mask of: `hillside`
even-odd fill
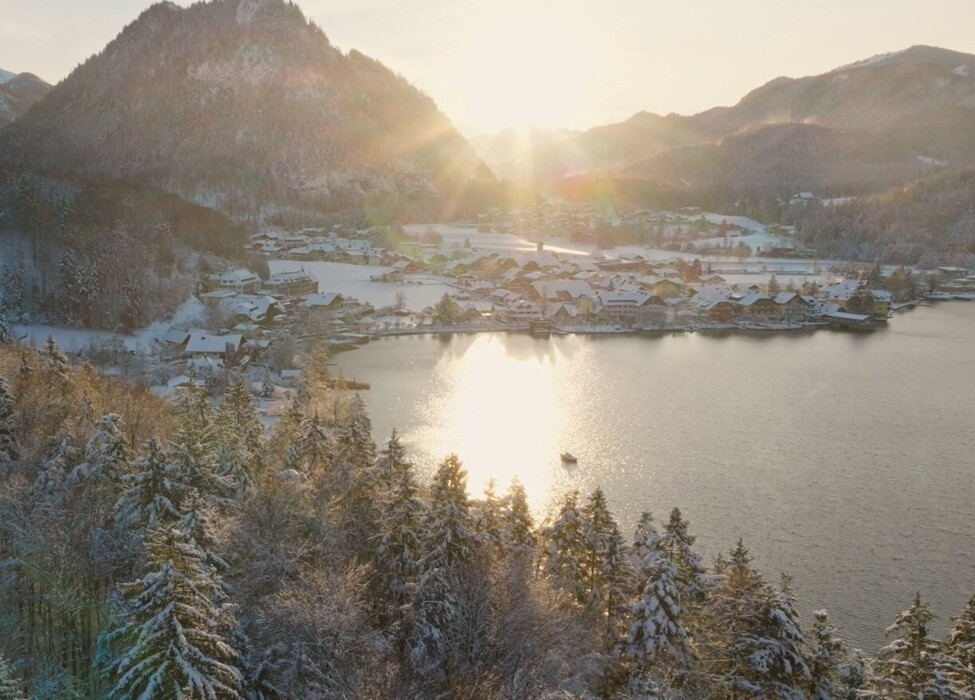
[[[690,197],[707,195],[729,204],[744,195],[775,199],[790,191],[811,190],[832,194],[881,190],[893,184],[910,182],[933,169],[963,167],[975,162],[975,55],[918,45],[907,50],[878,56],[819,75],[796,79],[780,77],[751,92],[733,107],[718,107],[693,116],[638,114],[626,121],[598,127],[559,141],[535,144],[512,157],[506,166],[496,166],[498,174],[533,173],[536,184],[545,189],[558,188],[560,178],[649,178],[684,190]]]
[[[52,86],[31,73],[12,74],[6,71],[0,71],[0,127],[5,126],[24,114],[34,104],[39,101],[50,92]]]
[[[355,51],[341,53],[295,5],[281,0],[215,0],[182,8],[170,3],[154,4],[99,53],[80,66],[35,107],[30,118],[0,131],[0,155],[8,164],[50,172],[78,172],[145,182],[220,209],[241,221],[272,213],[281,218],[321,214],[361,216],[364,209],[377,218],[396,214],[436,216],[464,206],[466,190],[493,185],[493,177],[431,99],[379,63]]]

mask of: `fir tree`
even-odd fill
[[[440,325],[452,325],[457,321],[456,314],[457,307],[455,302],[445,293],[434,309],[434,317],[436,322]]]
[[[688,531],[689,523],[682,518],[681,510],[674,508],[660,540],[660,546],[677,569],[677,583],[684,606],[690,609],[702,603],[709,588],[706,570],[700,558],[692,549],[697,536],[691,536]]]
[[[133,472],[123,479],[124,488],[115,505],[115,526],[123,529],[155,529],[167,527],[177,522],[183,515],[179,509],[179,505],[189,488],[167,451],[163,449],[155,439],[151,439],[147,445],[145,454],[136,460]]]
[[[831,700],[842,696],[841,683],[839,679],[839,670],[848,655],[844,644],[836,634],[836,629],[829,621],[828,613],[825,609],[814,612],[814,621],[812,631],[812,652],[810,662],[811,688],[811,700]]]
[[[633,545],[633,554],[637,561],[636,580],[641,592],[658,559],[663,553],[661,547],[661,538],[654,523],[652,515],[649,511],[644,511],[641,515],[635,530]]]
[[[456,455],[450,454],[439,465],[431,486],[429,509],[423,529],[426,534],[421,568],[426,571],[438,568],[454,570],[471,559],[480,543],[466,491],[466,472]]]
[[[601,575],[604,582],[603,613],[605,624],[607,649],[614,650],[626,638],[631,602],[631,592],[634,586],[635,574],[623,536],[614,522],[612,529],[605,542],[605,550],[602,558]]]
[[[505,539],[509,547],[523,553],[530,553],[535,546],[537,540],[534,530],[534,524],[528,504],[527,497],[524,486],[515,478],[511,483],[505,501],[506,508],[503,512],[503,527]]]
[[[50,376],[58,379],[61,383],[66,384],[70,382],[70,371],[68,361],[64,354],[60,350],[52,335],[47,337],[44,353],[45,366]]]
[[[589,582],[582,572],[589,556],[589,545],[584,531],[585,527],[583,515],[578,504],[578,491],[573,491],[566,495],[553,521],[543,529],[542,536],[545,546],[542,555],[543,571],[556,587],[568,593],[577,604],[586,605],[589,599]]]
[[[587,589],[585,604],[597,610],[603,609],[608,595],[606,574],[604,570],[607,560],[614,531],[618,536],[618,527],[612,514],[609,510],[605,496],[601,488],[597,487],[590,496],[586,505],[582,508],[583,524],[583,534],[586,545],[586,555],[583,561],[582,575]]]
[[[396,608],[405,602],[408,589],[416,581],[419,571],[419,562],[423,552],[421,537],[424,509],[413,474],[412,464],[407,460],[404,448],[394,430],[377,463],[377,479],[379,483],[380,515],[375,537],[376,543],[375,571],[381,590],[390,597]]]
[[[960,697],[951,687],[948,675],[950,665],[941,653],[940,645],[928,636],[928,626],[934,617],[918,593],[909,609],[901,613],[887,630],[887,635],[897,635],[894,640],[878,652],[873,668],[875,676],[871,683],[871,690],[881,697],[898,700],[949,698],[955,700]]]
[[[27,696],[23,691],[23,686],[14,676],[12,669],[4,657],[0,654],[0,700],[27,700]]]
[[[86,446],[84,461],[72,471],[71,477],[78,481],[95,481],[116,488],[122,483],[122,479],[131,471],[132,456],[128,441],[123,432],[124,422],[118,414],[110,413],[101,417],[95,425],[95,429]]]
[[[332,466],[335,448],[330,435],[317,411],[301,421],[293,456],[294,463],[291,467],[300,467],[300,471],[313,476],[322,476]]]
[[[183,499],[180,509],[183,514],[179,524],[179,530],[186,542],[196,547],[203,554],[203,562],[221,576],[228,571],[229,565],[216,551],[218,544],[213,529],[211,510],[195,490],[190,489]]]
[[[676,569],[667,557],[657,556],[644,564],[648,577],[640,599],[634,605],[632,611],[634,618],[627,635],[626,656],[636,662],[638,669],[643,670],[662,657],[664,663],[679,666],[687,662],[690,656],[688,634],[683,623],[683,610],[680,603],[680,596],[676,583]]]
[[[204,562],[204,555],[178,531],[156,531],[146,544],[151,570],[138,581],[120,585],[120,594],[114,605],[114,624],[103,635],[101,646],[118,650],[118,655],[106,664],[111,687],[107,696],[114,698],[171,698],[230,699],[243,698],[238,655],[222,632],[231,627],[232,612],[211,569]]]
[[[0,375],[0,468],[13,462],[19,458],[19,451],[17,445],[15,431],[15,402],[5,378]]]
[[[953,618],[954,625],[947,635],[944,651],[951,663],[951,675],[957,690],[975,698],[975,596],[971,596],[960,616]]]
[[[274,386],[269,368],[265,367],[263,370],[261,382],[261,398],[270,399],[274,397],[275,388]]]

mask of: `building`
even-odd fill
[[[303,270],[287,272],[280,272],[272,275],[263,285],[265,291],[271,294],[279,294],[285,296],[300,296],[314,293],[318,291],[318,282],[316,278]]]
[[[243,268],[236,268],[212,275],[208,279],[208,286],[210,291],[217,290],[227,290],[239,293],[255,293],[259,291],[262,285],[262,280],[257,274]]]

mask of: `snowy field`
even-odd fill
[[[406,294],[406,305],[409,310],[419,310],[436,304],[445,293],[456,293],[456,289],[445,284],[438,278],[422,275],[408,275],[404,284],[372,282],[369,277],[391,271],[389,267],[313,261],[270,260],[269,265],[272,274],[302,269],[318,279],[320,293],[334,292],[366,302],[377,308],[394,304],[397,292],[402,291]]]
[[[12,325],[13,334],[22,344],[41,349],[45,344],[48,337],[52,336],[60,349],[68,353],[86,352],[97,345],[103,345],[118,339],[128,351],[150,352],[153,348],[155,340],[163,337],[170,328],[176,325],[194,323],[202,318],[204,310],[203,304],[191,296],[175,313],[169,320],[156,322],[136,331],[130,335],[125,335],[102,330],[71,328],[41,325]]]
[[[516,252],[532,252],[536,250],[537,243],[511,234],[494,232],[480,232],[474,227],[434,224],[416,224],[403,227],[408,233],[415,236],[420,235],[431,229],[440,234],[442,238],[441,249],[447,251],[464,246],[468,240],[472,247],[477,249]],[[566,240],[545,238],[545,249],[556,253],[573,254],[588,254],[594,248]]]

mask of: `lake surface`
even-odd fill
[[[919,589],[940,618],[933,628],[940,635],[975,589],[975,305],[957,302],[917,309],[895,317],[885,329],[871,334],[679,335],[659,337],[562,336],[546,339],[500,334],[387,338],[335,357],[342,374],[373,384],[364,394],[379,443],[396,427],[420,469],[429,475],[446,453],[457,452],[468,470],[470,492],[477,496],[491,477],[502,492],[513,476],[522,480],[539,517],[565,490],[603,488],[616,515],[629,532],[644,508],[665,522],[672,507],[680,506],[707,561],[742,537],[769,581],[784,569],[793,574],[803,616],[826,606],[850,643],[872,652],[883,643],[883,631]],[[579,457],[577,468],[563,468],[558,453],[567,450]]]

